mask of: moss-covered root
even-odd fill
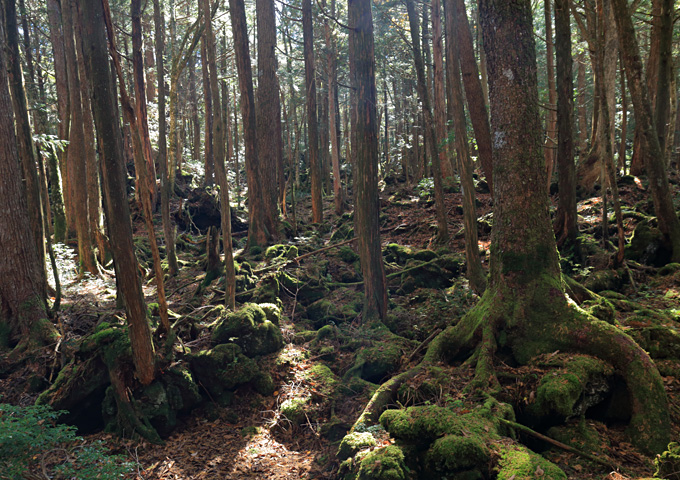
[[[660,453],[665,450],[670,440],[670,419],[667,399],[661,377],[655,365],[645,351],[629,336],[612,325],[585,316],[581,318],[577,317],[577,325],[569,329],[564,337],[565,346],[572,350],[577,350],[600,358],[610,363],[624,377],[631,400],[632,416],[627,431],[634,445],[646,453]]]
[[[153,444],[163,444],[163,442],[155,429],[150,424],[147,419],[142,417],[136,410],[133,401],[131,401],[122,373],[119,368],[109,368],[109,374],[117,406],[118,416],[117,420],[121,429],[124,433],[133,432]]]
[[[373,425],[377,423],[381,413],[384,411],[388,404],[392,402],[399,388],[402,384],[416,376],[423,368],[421,364],[393,377],[378,388],[349,432],[353,432],[359,429]]]

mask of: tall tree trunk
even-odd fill
[[[75,218],[79,255],[79,267],[81,273],[88,272],[94,275],[98,275],[98,270],[94,256],[89,224],[87,191],[85,187],[86,183],[86,168],[84,151],[83,147],[85,142],[80,80],[77,65],[73,20],[75,12],[70,0],[64,0],[62,4],[62,17],[64,32],[64,41],[66,57],[71,115],[68,156],[67,164],[68,168],[69,185],[73,201],[72,212]]]
[[[213,111],[213,97],[212,90],[210,86],[210,78],[207,53],[206,47],[205,32],[201,40],[201,66],[203,87],[205,106],[205,140],[204,144],[205,182],[206,185],[211,185],[213,182],[212,176],[214,175],[215,164],[214,155],[214,147],[215,143],[213,127],[213,122],[214,118]]]
[[[264,196],[262,204],[263,210],[260,214],[263,218],[265,226],[272,240],[277,239],[279,226],[278,218],[277,193],[278,189],[277,172],[282,168],[283,160],[281,120],[281,111],[279,82],[276,70],[277,66],[276,51],[276,24],[274,0],[256,0],[258,44],[258,76],[257,105],[258,151],[260,156],[261,188]]]
[[[466,13],[464,0],[454,0],[457,12],[455,30],[455,40],[459,46],[460,64],[470,118],[475,135],[479,160],[491,192],[493,193],[493,179],[492,146],[487,109],[488,101],[488,93],[484,89],[486,85],[486,76],[480,77],[474,53],[473,40]],[[480,62],[484,65],[481,57]]]
[[[587,154],[588,146],[587,103],[586,78],[585,57],[583,52],[579,52],[577,56],[578,70],[577,77],[578,99],[578,110],[579,132],[578,155],[581,160]]]
[[[417,77],[418,93],[422,107],[424,118],[425,134],[432,153],[432,167],[434,180],[435,196],[435,205],[438,229],[437,238],[437,243],[445,243],[449,240],[446,209],[444,202],[444,194],[443,190],[441,169],[438,152],[438,147],[435,134],[430,103],[430,98],[426,82],[424,66],[419,44],[418,25],[415,7],[413,0],[406,0],[412,39]]]
[[[544,155],[546,166],[548,189],[550,185],[555,162],[557,143],[557,113],[555,108],[557,101],[557,94],[555,80],[555,70],[554,49],[551,6],[551,0],[544,0],[544,7],[546,34],[546,69],[548,84],[548,109],[546,117],[546,138],[544,146]]]
[[[115,44],[114,30],[108,7],[108,0],[101,0],[104,2],[106,27],[111,55],[119,81],[119,85],[122,109],[125,118],[129,124],[133,143],[135,165],[139,173],[139,185],[143,188],[139,193],[146,228],[153,260],[154,272],[156,283],[160,317],[159,333],[169,335],[171,328],[169,324],[167,302],[165,296],[164,277],[153,222],[151,199],[153,193],[146,187],[149,185],[147,175],[146,162],[144,156],[145,151],[141,137],[140,130],[135,113],[138,109],[133,105],[125,87],[122,69]]]
[[[652,31],[653,41],[659,41],[659,59],[655,105],[655,122],[660,146],[665,159],[669,158],[669,150],[665,146],[671,142],[667,141],[668,126],[671,108],[671,88],[673,72],[672,49],[674,6],[674,0],[661,0],[659,17],[654,20]]]
[[[133,360],[137,377],[142,384],[149,385],[155,377],[155,355],[138,270],[138,264],[135,256],[125,182],[124,163],[119,122],[110,120],[118,118],[114,102],[116,94],[109,68],[109,61],[104,26],[104,11],[100,2],[81,1],[84,51],[89,67],[93,109],[102,160],[102,174],[112,252],[117,273],[117,284],[122,292],[125,302]]]
[[[22,178],[25,183],[26,196],[32,236],[40,267],[40,271],[36,273],[42,283],[42,289],[46,292],[47,285],[45,263],[45,233],[43,227],[43,213],[40,183],[37,170],[36,153],[28,111],[27,97],[24,87],[19,47],[18,30],[15,0],[3,0],[4,6],[4,17],[6,28],[9,82],[13,107],[15,116],[17,147],[22,169]]]
[[[447,106],[446,102],[443,55],[443,40],[441,14],[441,4],[440,0],[432,0],[433,45],[434,67],[434,114],[435,130],[439,157],[439,161],[443,178],[453,177],[453,168],[451,160],[454,156],[448,154],[449,147],[447,135],[446,120],[446,110]]]
[[[210,0],[202,0],[203,15],[205,20],[205,43],[209,68],[210,86],[214,106],[213,113],[213,134],[215,169],[216,179],[220,187],[221,224],[225,257],[226,286],[225,291],[225,303],[231,310],[235,310],[235,273],[233,255],[231,224],[231,215],[229,197],[229,187],[226,174],[225,159],[225,144],[226,138],[224,130],[223,112],[221,108],[220,93],[218,81],[215,39],[210,12]]]
[[[165,22],[163,17],[161,0],[154,0],[154,35],[158,84],[158,115],[159,121],[158,158],[159,172],[161,187],[161,212],[166,252],[166,258],[168,262],[168,273],[171,277],[176,275],[179,270],[175,246],[174,228],[171,222],[169,209],[170,187],[168,171],[168,157],[166,135],[166,117],[164,61],[165,43]]]
[[[338,86],[337,85],[337,48],[334,34],[328,19],[324,19],[324,24],[325,44],[328,51],[327,66],[329,105],[329,122],[331,150],[331,159],[333,175],[333,186],[335,214],[341,215],[344,208],[344,202],[340,174],[340,148],[338,130],[338,114],[336,102]],[[335,16],[335,0],[331,0],[330,16]]]
[[[61,6],[58,0],[47,0],[47,8],[54,64],[55,81],[57,97],[57,108],[59,121],[58,136],[60,140],[68,140],[69,136],[70,114],[70,104],[63,31],[61,15]],[[51,179],[53,196],[62,195],[62,203],[65,209],[64,213],[66,217],[70,216],[71,200],[66,170],[68,145],[58,153],[60,174],[53,170],[51,172]],[[66,239],[68,227],[66,223],[66,218],[62,219],[55,216],[55,242],[63,243]],[[54,183],[54,180],[60,178],[60,182]]]
[[[446,44],[447,61],[448,115],[453,122],[455,133],[455,146],[457,151],[458,169],[461,180],[461,188],[463,196],[463,204],[465,235],[465,247],[467,267],[467,274],[471,287],[478,295],[482,295],[486,287],[486,277],[482,267],[478,243],[477,219],[474,183],[472,173],[472,163],[469,153],[467,138],[465,115],[461,76],[459,46],[453,40],[456,18],[461,14],[457,10],[457,2],[450,0],[445,0],[444,4],[446,32],[448,40]]]
[[[303,0],[302,6],[305,70],[305,86],[307,106],[308,144],[311,184],[312,208],[312,222],[321,223],[323,219],[321,167],[319,159],[318,130],[317,117],[315,67],[313,45],[313,34],[311,0]]]
[[[576,244],[578,234],[576,192],[576,176],[574,160],[574,136],[573,131],[574,119],[573,80],[572,75],[573,63],[571,51],[571,34],[570,17],[568,0],[555,0],[555,35],[557,78],[557,102],[557,160],[559,193],[557,214],[554,223],[554,229],[558,245],[565,243],[572,245]]]
[[[660,229],[667,238],[672,246],[672,261],[680,261],[680,222],[674,208],[662,151],[655,125],[647,86],[642,77],[642,65],[636,36],[626,0],[612,0],[616,21],[618,36],[621,48],[621,54],[625,68],[636,121],[642,130],[642,134],[649,154],[644,156],[647,173],[649,177],[655,212],[657,216]]]
[[[373,25],[370,0],[348,0],[349,25],[354,29],[350,32],[350,54],[353,68],[351,73],[352,85],[356,93],[356,149],[356,168],[355,187],[356,191],[355,220],[355,227],[364,282],[364,291],[366,299],[364,307],[364,322],[377,318],[383,320],[388,312],[386,280],[381,250],[379,217],[378,168],[378,127],[376,117],[376,97]]]
[[[9,92],[8,73],[5,57],[5,49],[0,49],[0,176],[3,180],[0,184],[0,200],[4,206],[0,213],[0,249],[3,253],[3,260],[0,264],[0,325],[8,334],[10,345],[18,353],[56,341],[58,335],[47,317],[45,292],[44,267],[40,262],[31,227],[25,189],[22,185],[22,175],[18,156],[12,105]],[[4,27],[0,22],[0,37],[4,36]]]
[[[262,180],[264,176],[258,150],[256,113],[253,89],[251,61],[249,51],[244,0],[229,0],[233,36],[239,82],[241,115],[243,122],[246,161],[246,170],[249,194],[249,218],[248,247],[257,246],[265,246],[269,244],[275,232],[268,232],[264,217],[266,210]]]
[[[618,154],[617,168],[619,172],[626,173],[626,156],[627,146],[626,146],[628,130],[628,103],[626,91],[625,70],[623,67],[623,62],[621,59],[620,78],[621,104],[622,117],[621,124],[621,133]]]
[[[212,186],[214,183],[213,177],[214,175],[213,164],[208,161],[207,155],[202,155],[201,148],[201,124],[199,116],[199,107],[197,95],[196,72],[195,68],[189,68],[189,105],[191,117],[192,135],[192,159],[195,164],[201,163],[201,157],[203,157],[204,167],[204,186]],[[195,66],[197,60],[195,57],[191,60]]]

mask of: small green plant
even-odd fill
[[[420,198],[427,198],[432,196],[434,192],[434,178],[423,178],[418,184],[415,188],[415,190]]]
[[[97,479],[106,480],[120,479],[133,470],[133,464],[118,455],[108,455],[102,442],[85,443],[84,439],[75,434],[75,427],[56,423],[56,419],[64,412],[53,411],[50,407],[40,405],[21,407],[0,403],[0,480],[12,480],[23,478],[25,474],[40,471],[48,473],[50,478],[59,479],[77,478],[81,480]]]

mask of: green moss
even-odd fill
[[[241,348],[234,344],[219,344],[211,350],[189,355],[191,368],[198,382],[207,390],[211,397],[224,405],[228,404],[231,399],[231,392],[239,386],[247,383],[256,378],[260,372],[255,361],[243,355]]]
[[[283,402],[279,408],[281,415],[288,419],[292,423],[295,425],[300,425],[306,420],[305,409],[307,408],[309,401],[309,397],[293,397]]]
[[[491,456],[491,452],[485,443],[483,438],[478,436],[467,436],[447,435],[436,440],[428,450],[425,457],[426,465],[426,469],[431,472],[447,477],[451,474],[463,470],[476,470],[480,472],[487,470]]]
[[[353,263],[359,259],[359,255],[348,245],[344,245],[338,249],[337,256],[343,261],[347,263]]]
[[[404,462],[404,455],[400,448],[394,445],[390,445],[370,452],[361,460],[357,478],[359,480],[406,480],[408,470]]]
[[[358,354],[354,365],[349,374],[357,374],[364,379],[373,382],[378,382],[398,368],[401,360],[401,349],[399,345],[394,342],[387,342],[376,346],[363,349]]]
[[[282,316],[282,309],[278,305],[269,303],[262,303],[258,305],[264,311],[266,319],[279,326]]]
[[[673,274],[678,271],[680,271],[680,263],[669,263],[658,270],[658,275],[665,276]]]
[[[270,374],[262,372],[256,376],[252,382],[253,386],[257,392],[262,395],[269,396],[273,394],[276,389],[276,386]]]
[[[680,359],[680,334],[676,329],[662,326],[654,326],[652,327],[642,328],[630,332],[633,339],[655,359]]]
[[[269,260],[277,261],[281,261],[290,259],[294,258],[298,256],[298,248],[293,245],[289,245],[277,244],[279,245],[274,245],[267,248],[265,254],[265,258]]]
[[[251,304],[246,304],[239,310],[222,317],[218,320],[212,334],[213,341],[218,344],[229,342],[233,342],[240,346],[245,354],[250,357],[272,353],[281,349],[284,343],[279,327],[267,319],[266,313],[259,305]]]
[[[545,246],[538,246],[535,251],[530,254],[520,254],[513,252],[502,252],[501,255],[502,274],[509,274],[513,272],[521,272],[520,278],[533,279],[543,274],[546,270],[550,268],[550,260],[552,257],[549,247]]]
[[[395,243],[391,243],[386,246],[383,252],[386,261],[400,264],[404,264],[407,260],[412,259],[414,255],[414,251],[411,247],[405,246],[400,245]]]
[[[325,325],[317,331],[315,336],[316,340],[320,341],[327,338],[335,338],[337,335],[337,328],[332,325]]]
[[[500,459],[497,467],[498,471],[497,480],[533,480],[537,478],[548,480],[566,480],[567,476],[555,465],[529,450],[524,447],[499,443],[499,449]]]
[[[583,417],[580,421],[552,427],[547,432],[548,436],[556,440],[575,448],[583,451],[597,453],[602,452],[609,443],[605,440],[600,438],[599,434],[592,421],[586,421]]]
[[[266,303],[271,304],[279,304],[280,302],[279,295],[280,297],[280,284],[277,278],[277,273],[270,273],[263,276],[257,286],[252,296],[252,302],[260,304]]]
[[[617,324],[616,317],[616,311],[612,303],[607,299],[599,295],[593,300],[588,300],[582,303],[581,307],[593,316],[610,324],[615,325]]]
[[[552,413],[568,417],[578,413],[574,410],[587,385],[606,384],[604,379],[613,373],[612,367],[597,358],[581,355],[577,355],[564,360],[564,367],[561,371],[548,373],[541,379],[536,395],[536,401],[530,409],[539,415],[548,415]]]
[[[315,387],[315,391],[321,396],[325,398],[333,397],[338,386],[341,383],[339,378],[331,371],[329,367],[323,364],[317,364],[308,371],[307,375],[308,379],[312,382]]]
[[[662,478],[668,480],[680,480],[680,444],[673,442],[668,445],[668,450],[664,452],[655,459],[656,470],[654,476],[656,478]]]
[[[340,461],[344,460],[355,455],[360,451],[377,445],[376,440],[370,432],[354,432],[344,436],[338,449],[337,456]]]

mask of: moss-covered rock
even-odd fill
[[[306,315],[317,329],[329,324],[345,322],[354,320],[361,312],[363,305],[363,295],[360,293],[348,288],[341,288],[334,291],[331,296],[320,299],[309,305],[305,311]]]
[[[309,397],[294,397],[284,401],[279,408],[280,413],[294,425],[301,425],[306,419],[305,411],[309,404]]]
[[[596,358],[583,355],[575,355],[561,359],[555,361],[563,361],[563,368],[559,371],[550,371],[540,380],[534,403],[529,406],[529,411],[538,416],[560,415],[564,418],[585,413],[586,409],[600,402],[609,390],[608,378],[614,373],[611,366]]]
[[[344,245],[338,249],[337,254],[338,258],[347,263],[353,263],[359,260],[359,255],[348,245]]]
[[[284,344],[282,335],[279,327],[267,318],[267,313],[257,304],[246,304],[239,310],[225,315],[219,318],[211,336],[214,343],[219,344],[233,342],[242,348],[244,353],[250,357],[268,354],[280,350]]]
[[[401,449],[393,444],[370,452],[361,460],[357,477],[357,480],[407,480],[407,468],[404,462],[404,455]]]
[[[329,367],[323,364],[317,364],[310,368],[306,376],[314,388],[315,395],[326,399],[334,396],[337,388],[341,382],[339,378],[333,373]]]
[[[224,405],[228,405],[231,400],[233,390],[239,386],[252,381],[261,373],[254,360],[243,355],[241,348],[234,343],[218,345],[212,349],[188,356],[192,371],[199,384],[205,388],[213,399]]]
[[[340,461],[344,460],[355,455],[360,451],[377,445],[376,440],[370,432],[352,432],[351,434],[345,435],[340,444],[338,449],[337,456]]]
[[[281,262],[292,259],[298,256],[298,248],[293,245],[288,245],[279,244],[268,247],[265,252],[265,258],[273,262]]]
[[[280,285],[276,273],[272,272],[271,273],[265,274],[258,283],[252,295],[251,301],[254,303],[263,304],[263,303],[270,304],[279,304],[280,302],[279,295],[280,297]]]
[[[437,264],[424,262],[414,259],[406,262],[404,273],[401,276],[401,288],[398,293],[403,295],[412,293],[416,288],[442,289],[450,286],[452,275]]]
[[[585,309],[588,313],[601,320],[613,325],[617,324],[616,317],[616,311],[611,301],[604,297],[598,295],[592,300],[588,300],[582,303],[581,307]]]
[[[596,293],[607,290],[611,290],[615,291],[619,290],[624,283],[625,278],[619,271],[611,270],[599,270],[591,273],[583,283],[586,288]]]
[[[425,471],[429,473],[429,478],[445,477],[446,478],[455,477],[456,473],[466,472],[470,476],[475,475],[484,479],[489,470],[485,467],[489,465],[491,458],[491,453],[483,437],[473,435],[469,436],[447,435],[434,441],[425,456]]]
[[[546,480],[567,480],[566,474],[554,464],[533,452],[520,445],[499,443],[498,448],[499,459],[497,467],[497,480],[534,480],[538,478]]]
[[[654,326],[638,329],[630,332],[631,335],[640,346],[647,351],[652,358],[657,359],[680,359],[680,334],[676,329],[662,326]]]
[[[386,261],[401,264],[405,264],[408,260],[412,259],[415,253],[411,247],[405,246],[400,245],[395,243],[391,243],[386,246],[383,252],[383,255]]]
[[[602,452],[608,443],[605,439],[601,439],[597,429],[596,429],[593,421],[582,418],[578,421],[573,421],[566,424],[552,427],[548,430],[547,435],[556,440],[579,450],[594,453],[598,453]]]
[[[637,224],[629,244],[625,250],[625,258],[658,268],[670,262],[672,250],[665,240],[663,235],[659,229],[650,225],[650,221],[644,220]]]
[[[391,373],[397,370],[400,364],[401,358],[401,349],[399,345],[393,342],[389,342],[362,349],[358,354],[352,371],[358,374],[362,378],[368,381],[375,383],[379,382]]]

